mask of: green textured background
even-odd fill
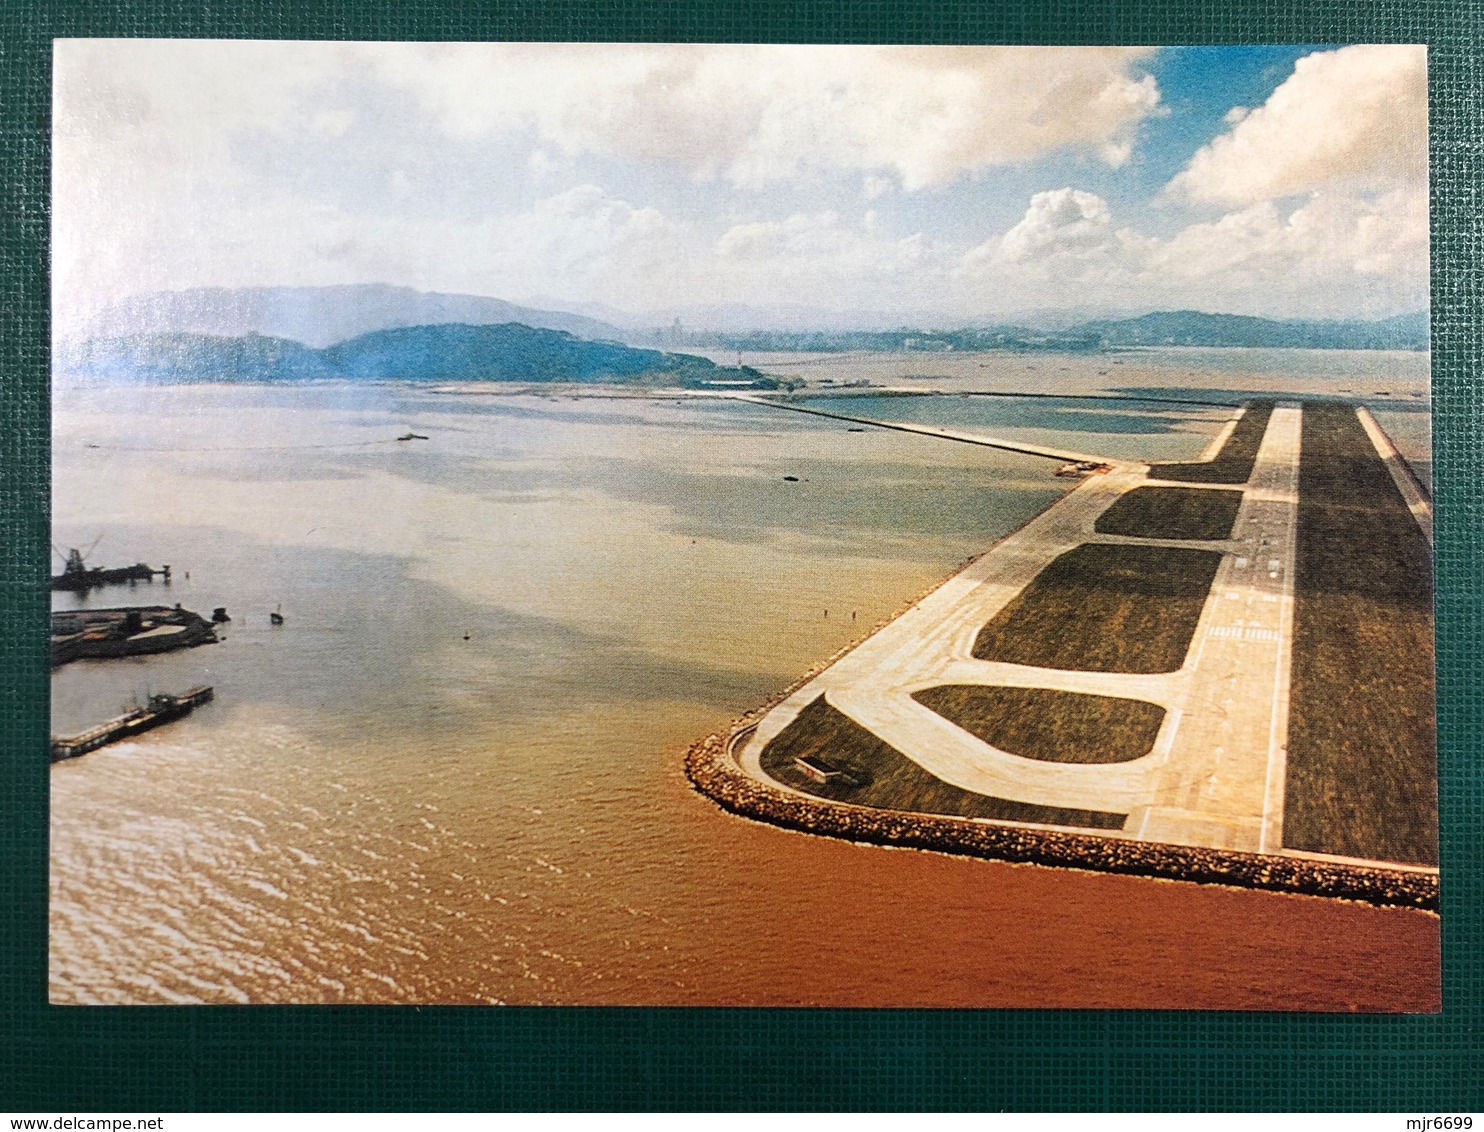
[[[1455,1112],[1484,1109],[1481,1009],[1481,796],[1477,752],[1484,692],[1479,679],[1480,607],[1480,296],[1484,6],[1477,0],[1117,2],[1078,0],[832,4],[762,0],[692,3],[640,0],[392,3],[376,0],[242,0],[214,3],[0,1],[0,110],[5,172],[0,210],[0,470],[4,517],[0,710],[5,736],[0,792],[0,1111],[614,1108],[1341,1109]],[[542,39],[1020,43],[1424,42],[1431,45],[1433,288],[1445,998],[1441,1017],[1183,1013],[384,1008],[50,1008],[46,1002],[47,657],[48,557],[47,270],[50,42],[55,35],[465,40]]]

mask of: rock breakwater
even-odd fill
[[[763,782],[739,768],[732,753],[766,711],[766,706],[749,714],[726,732],[708,736],[691,746],[685,760],[686,775],[698,790],[732,813],[799,831],[867,843],[920,849],[984,858],[1296,893],[1436,911],[1438,904],[1437,872],[1283,855],[1264,855],[1209,848],[1153,843],[1086,833],[875,809],[810,797]]]

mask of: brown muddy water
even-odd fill
[[[60,381],[54,396],[55,542],[88,547],[97,565],[171,562],[174,582],[99,590],[91,607],[162,601],[232,614],[221,644],[159,657],[69,664],[53,677],[53,731],[71,734],[146,693],[212,682],[217,700],[185,720],[52,768],[50,994],[56,1003],[331,1002],[888,1005],[1423,1010],[1438,1007],[1438,919],[1424,914],[1308,898],[978,861],[808,837],[729,816],[689,788],[680,768],[685,747],[775,692],[1046,505],[1066,488],[1046,461],[748,406],[536,396],[453,396],[411,386],[77,388]],[[1369,354],[1339,373],[1303,374],[1308,357],[1250,350],[1236,363],[1175,352],[1129,359],[1042,359],[1056,377],[992,355],[912,377],[919,360],[808,361],[840,372],[965,388],[1032,381],[1057,392],[1112,387],[1260,388],[1265,374],[1298,371],[1310,389],[1361,379],[1426,394],[1426,357]],[[860,416],[936,421],[1111,455],[1181,458],[1200,452],[1224,414],[1190,407],[950,398],[852,400]],[[1385,422],[1414,463],[1426,460],[1426,413],[1402,406]]]

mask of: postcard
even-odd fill
[[[70,40],[55,43],[52,256],[53,563],[49,994],[53,1004],[383,1003],[1013,1007],[1435,1012],[1441,1001],[1432,541],[1426,48],[1402,45],[1157,48]]]

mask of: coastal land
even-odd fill
[[[1342,402],[1253,399],[1242,405],[1198,461],[1148,465],[980,438],[977,442],[1080,463],[1063,469],[1086,477],[1078,487],[876,632],[763,708],[691,748],[686,768],[697,787],[734,812],[812,832],[970,854],[1436,908],[1436,778],[1432,678],[1430,506],[1424,489],[1366,408]]]

